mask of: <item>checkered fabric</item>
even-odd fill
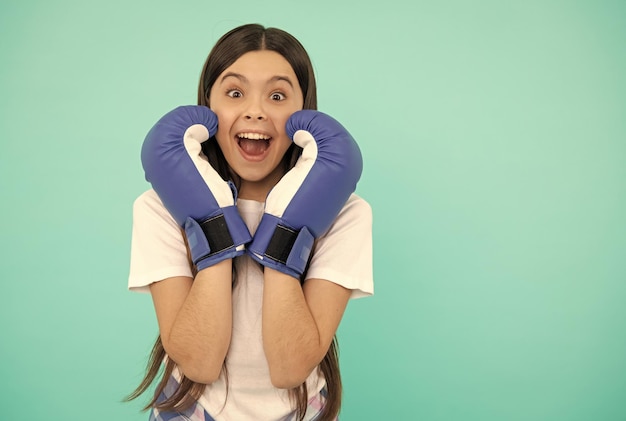
[[[215,421],[215,419],[197,402],[183,412],[167,411],[162,411],[152,407],[150,414],[149,421]],[[322,389],[320,393],[309,400],[305,420],[315,421],[326,401],[326,389]],[[158,398],[157,403],[163,401],[169,396],[171,396],[178,387],[179,382],[172,376],[169,380],[165,388]],[[295,412],[277,421],[296,421],[297,419]],[[334,421],[338,421],[337,417]]]

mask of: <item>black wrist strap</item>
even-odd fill
[[[283,264],[286,264],[295,242],[300,232],[284,226],[277,225],[265,252],[266,256]]]
[[[209,244],[210,253],[209,256],[227,249],[233,247],[234,243],[228,228],[224,215],[221,214],[201,222],[199,224]]]

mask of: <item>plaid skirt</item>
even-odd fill
[[[216,421],[197,401],[191,406],[182,412],[170,411],[162,411],[155,408],[151,409],[149,421]],[[324,388],[315,396],[309,400],[308,405],[307,413],[317,414],[310,420],[316,420],[321,410],[324,406],[326,399],[326,389]],[[157,400],[157,403],[164,401],[167,397],[172,395],[178,387],[178,381],[172,376]],[[295,412],[277,421],[296,421]],[[334,421],[338,421],[337,417]]]

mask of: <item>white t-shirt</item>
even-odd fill
[[[233,326],[231,342],[226,361],[228,372],[228,399],[226,399],[226,383],[224,377],[209,385],[199,402],[216,420],[281,419],[293,411],[286,391],[273,387],[270,380],[268,364],[264,354],[261,333],[261,322],[263,287],[263,274],[260,266],[245,254],[235,259],[237,279],[233,292]],[[325,279],[352,290],[351,298],[359,298],[373,294],[372,249],[372,213],[369,204],[353,193],[328,230],[316,240],[306,279]],[[149,292],[149,284],[174,276],[192,276],[181,229],[165,208],[154,190],[148,190],[134,202],[130,273],[128,287],[133,291]],[[237,207],[251,234],[255,232],[263,214],[265,204],[255,201],[238,199]],[[326,383],[315,369],[307,380],[309,398],[318,394]]]

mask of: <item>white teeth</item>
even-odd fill
[[[269,140],[270,136],[258,133],[241,133],[237,135],[237,137],[242,138],[244,138],[254,140]]]

